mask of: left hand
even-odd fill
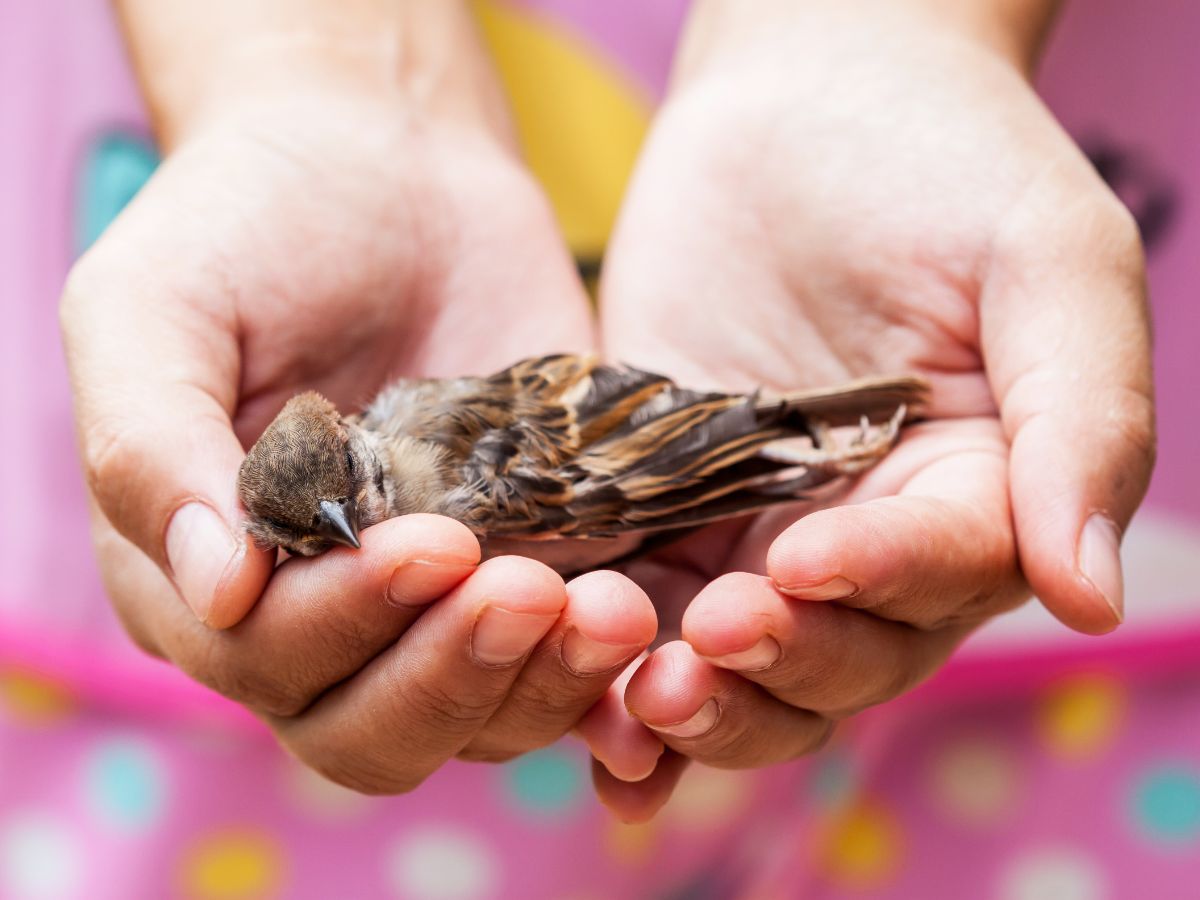
[[[908,429],[898,449],[858,482],[843,504],[798,518],[793,508],[708,530],[629,570],[660,608],[683,608],[680,640],[657,649],[625,689],[626,706],[672,748],[651,777],[634,786],[597,771],[599,793],[626,818],[644,818],[668,797],[685,757],[724,767],[756,767],[794,758],[819,746],[838,719],[904,692],[937,669],[970,629],[1027,598],[1030,585],[1055,616],[1076,630],[1101,634],[1123,617],[1118,539],[1144,494],[1153,463],[1154,423],[1142,257],[1135,224],[1039,101],[1008,50],[933,16],[920,4],[717,4],[696,8],[670,97],[649,137],[611,247],[602,296],[603,331],[609,356],[665,372],[694,387],[795,389],[871,374],[918,373],[934,387],[927,422]]]

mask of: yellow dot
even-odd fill
[[[67,717],[77,706],[75,699],[65,685],[34,674],[17,670],[0,671],[0,699],[8,712],[17,720],[25,724],[37,725],[57,722]]]
[[[1122,685],[1114,678],[1098,675],[1086,675],[1064,679],[1052,686],[1043,698],[1038,711],[1037,726],[1042,739],[1049,749],[1058,755],[1074,759],[1095,755],[1107,747],[1118,731],[1125,707],[1125,699]]]
[[[886,882],[897,869],[901,859],[902,839],[899,824],[888,811],[874,804],[860,803],[836,818],[832,823],[823,848],[822,868],[831,881],[850,888],[871,888]]]
[[[284,859],[281,850],[271,838],[259,832],[248,830],[231,830],[207,836],[191,848],[184,859],[182,877],[186,895],[198,900],[249,900],[272,896],[279,890],[283,880]]]
[[[659,829],[655,821],[642,824],[626,824],[613,819],[604,836],[604,844],[609,857],[621,864],[634,866],[648,859],[657,845]]]

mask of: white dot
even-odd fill
[[[494,855],[486,843],[467,832],[449,827],[424,829],[410,834],[398,841],[388,861],[389,880],[397,895],[414,900],[468,900],[497,894],[500,870]]]
[[[1001,900],[1101,900],[1108,896],[1107,882],[1103,873],[1091,859],[1075,851],[1066,849],[1043,849],[1026,854],[1014,861],[1003,873],[1000,894]]]
[[[304,812],[316,818],[331,819],[347,819],[364,812],[370,808],[370,798],[327,779],[316,772],[290,759],[286,764],[287,791],[297,806]]]
[[[9,816],[0,827],[0,895],[11,900],[44,900],[76,895],[82,880],[82,858],[79,845],[69,829],[51,815],[38,811],[29,811]]]
[[[981,739],[967,739],[946,747],[934,761],[931,786],[934,798],[943,811],[961,822],[982,826],[996,823],[1013,813],[1020,796],[1017,762],[1013,753],[1002,745]]]

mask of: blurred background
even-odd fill
[[[0,477],[0,898],[122,896],[93,880],[98,858],[124,869],[113,885],[141,884],[137,896],[251,897],[290,892],[305,879],[305,851],[353,828],[361,849],[377,845],[396,896],[519,896],[519,884],[487,847],[451,829],[397,832],[397,807],[338,791],[285,759],[248,715],[138,651],[126,640],[105,600],[90,553],[83,487],[75,458],[69,395],[54,313],[66,270],[154,171],[158,159],[109,8],[102,0],[0,0],[0,389],[5,464]],[[1078,830],[1137,832],[1163,872],[1200,872],[1200,759],[1164,759],[1127,727],[1131,679],[1167,693],[1200,683],[1200,262],[1200,6],[1190,0],[1091,0],[1068,5],[1037,81],[1046,101],[1138,218],[1149,252],[1159,398],[1160,458],[1148,501],[1126,538],[1128,623],[1106,641],[1064,636],[1035,604],[984,629],[934,682],[854,730],[888,735],[893,757],[927,761],[929,777],[877,777],[869,800],[856,787],[872,764],[834,746],[796,786],[809,810],[838,810],[820,843],[822,877],[854,887],[903,885],[906,857],[973,827],[983,836],[948,869],[997,873],[1024,890],[1066,885],[1064,897],[1134,896],[1112,861],[1057,847]],[[595,275],[635,154],[665,83],[686,0],[602,4],[578,0],[491,0],[474,5],[513,101],[523,142],[584,274]],[[574,749],[551,749],[489,774],[432,784],[449,806],[495,790],[518,816],[522,837],[547,847],[546,877],[569,871],[581,840],[599,826],[586,783],[586,760]],[[739,775],[698,771],[661,821],[648,830],[602,825],[603,840],[587,851],[644,885],[652,861],[704,829],[739,821],[756,789]],[[1026,861],[998,861],[985,831],[1018,797],[1034,803],[1040,782],[1087,793],[1090,769],[1119,758],[1128,782],[1106,820],[1071,824],[1069,813],[1046,810]],[[1029,736],[1049,750],[1039,769],[1022,768],[1006,744]],[[914,805],[929,821],[905,824],[885,810],[922,790]],[[371,896],[374,882],[347,865],[346,896]],[[184,777],[195,770],[225,782],[219,798]],[[304,821],[301,838],[277,839],[284,819]],[[1014,690],[1036,697],[1033,706],[1003,701]],[[431,866],[457,870],[458,881],[430,874]],[[956,735],[938,732],[954,709]],[[669,866],[653,874],[655,884],[672,882]],[[277,795],[261,800],[264,771]]]

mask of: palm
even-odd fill
[[[239,353],[223,357],[225,378],[240,386],[234,423],[242,442],[251,442],[287,398],[305,387],[321,390],[343,408],[356,408],[397,374],[447,375],[487,371],[532,353],[588,347],[592,330],[584,294],[555,232],[546,205],[515,159],[488,136],[431,127],[417,141],[395,117],[342,104],[279,123],[262,122],[203,135],[174,156],[152,189],[203,222],[206,239],[197,269],[208,274],[196,298],[219,309],[230,303],[240,332]],[[224,286],[238,285],[231,297]]]
[[[760,384],[777,390],[827,384],[862,375],[912,372],[925,376],[934,386],[928,424],[910,430],[900,448],[859,483],[847,499],[854,502],[896,495],[920,495],[933,485],[941,498],[983,481],[1003,496],[1006,446],[983,361],[979,299],[1004,211],[1032,173],[1023,166],[1024,155],[998,153],[997,127],[961,114],[963,85],[907,85],[923,101],[899,120],[886,93],[874,95],[880,109],[848,109],[852,97],[778,97],[757,107],[744,99],[780,90],[778,82],[760,83],[753,67],[738,81],[701,82],[668,106],[649,142],[614,245],[604,301],[606,350],[614,357],[666,370],[688,383],[750,390]],[[676,571],[659,580],[650,566],[642,571],[681,605],[705,580],[725,571],[763,572],[770,542],[798,516],[796,509],[776,511],[740,528],[731,543],[731,528],[699,535],[664,556],[697,573],[689,582]],[[1039,114],[1034,100],[1013,114]],[[807,90],[799,78],[788,81],[797,93]],[[889,72],[896,95],[907,92]],[[797,112],[776,116],[776,106]]]

